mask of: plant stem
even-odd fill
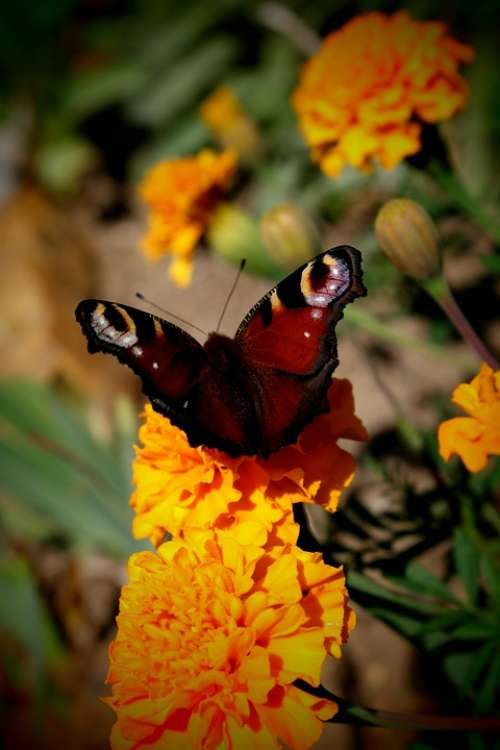
[[[486,362],[493,370],[500,370],[500,365],[496,359],[487,348],[484,343],[479,337],[463,314],[451,292],[446,281],[442,275],[423,283],[424,288],[435,300],[446,314],[451,322],[462,337],[476,352],[482,361]]]
[[[382,710],[355,705],[332,693],[322,686],[313,687],[301,680],[297,680],[295,684],[301,689],[324,699],[332,700],[338,704],[340,710],[329,722],[343,723],[385,728],[424,731],[437,731],[460,732],[468,731],[481,732],[500,732],[500,718],[490,717],[455,716],[440,716],[424,714],[408,714]]]
[[[468,731],[483,732],[500,732],[500,719],[493,717],[447,716],[440,716],[424,714],[410,714],[387,711],[357,706],[344,701],[337,716],[332,720],[343,723],[355,723],[385,728],[426,731],[437,731],[460,732]]]
[[[382,340],[401,348],[412,349],[440,359],[447,358],[448,360],[452,359],[458,364],[462,364],[469,367],[472,363],[468,356],[457,354],[451,355],[443,351],[442,347],[436,345],[416,338],[398,331],[380,320],[367,311],[351,307],[344,312],[344,316],[346,323],[370,333]]]
[[[478,336],[467,320],[450,292],[447,298],[444,299],[441,304],[442,308],[461,335],[476,351],[481,359],[488,364],[494,370],[500,369],[500,365],[486,347],[482,340]]]
[[[301,53],[308,57],[316,53],[320,47],[321,39],[318,35],[311,27],[306,24],[300,16],[281,2],[265,2],[258,8],[258,15],[261,22],[266,26],[274,31],[282,34],[290,40]]]

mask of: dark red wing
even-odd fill
[[[259,420],[260,453],[265,455],[296,439],[300,431],[317,414],[328,409],[326,397],[332,374],[338,364],[335,328],[346,304],[367,292],[362,284],[361,257],[357,250],[348,246],[341,246],[323,253],[302,266],[282,281],[251,310],[238,329],[235,339],[241,346],[245,363],[254,373],[254,380],[258,385],[255,396]]]
[[[176,326],[158,317],[132,307],[101,300],[82,300],[74,312],[88,341],[88,349],[90,353],[98,351],[115,355],[122,363],[127,365],[141,378],[144,392],[151,400],[156,409],[167,416],[172,416],[172,408],[181,407],[197,383],[206,364],[206,353],[200,344],[191,336]]]
[[[342,315],[345,304],[366,293],[361,281],[361,257],[359,251],[349,246],[340,246],[321,254],[289,275],[256,304],[240,325],[235,338],[242,343],[246,359],[257,365],[269,366],[287,373],[305,376],[313,374],[321,369],[326,361],[336,362],[336,348],[335,325]]]
[[[141,379],[144,393],[148,396],[155,410],[166,416],[176,425],[185,431],[192,446],[204,444],[236,454],[243,452],[240,447],[246,445],[244,422],[239,405],[243,397],[236,383],[239,374],[245,379],[245,373],[240,373],[241,363],[237,357],[231,369],[234,373],[231,378],[224,366],[224,346],[216,351],[210,363],[205,349],[191,336],[176,326],[158,317],[128,306],[100,300],[83,300],[77,307],[76,316],[88,341],[89,353],[99,351],[113,354],[124,364],[128,365]],[[226,342],[231,350],[235,344],[226,337],[218,337]],[[244,383],[239,384],[247,394]]]

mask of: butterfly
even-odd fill
[[[298,268],[269,291],[246,315],[233,338],[216,332],[210,334],[203,346],[183,329],[157,316],[132,307],[102,300],[85,299],[76,307],[75,315],[88,341],[88,351],[110,353],[132,369],[141,379],[144,393],[148,396],[154,409],[184,431],[192,447],[201,445],[222,450],[231,456],[256,455],[266,457],[283,446],[295,442],[300,432],[317,414],[329,412],[327,393],[332,374],[338,363],[335,329],[347,303],[367,293],[362,283],[361,258],[359,251],[349,246],[340,246],[322,253]]]

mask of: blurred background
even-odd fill
[[[480,645],[472,639],[450,648],[413,632],[403,618],[387,617],[361,581],[367,571],[397,577],[415,560],[434,575],[447,575],[450,539],[457,515],[442,499],[465,478],[457,463],[444,481],[435,443],[435,425],[452,411],[448,400],[454,387],[477,371],[478,363],[438,307],[414,282],[398,272],[378,250],[373,229],[374,216],[386,199],[403,194],[423,204],[439,226],[447,278],[466,316],[492,349],[500,347],[500,224],[498,211],[500,134],[499,2],[462,3],[432,0],[411,3],[327,0],[286,2],[115,0],[18,0],[0,9],[0,303],[0,673],[2,744],[7,748],[99,750],[107,747],[113,713],[98,700],[106,692],[107,644],[112,637],[127,555],[148,545],[131,537],[131,462],[142,401],[138,380],[109,356],[90,357],[73,312],[80,298],[95,297],[137,305],[136,291],[205,330],[214,329],[243,254],[249,256],[250,272],[244,272],[224,320],[223,331],[232,335],[248,310],[289,268],[267,252],[258,228],[262,215],[285,201],[293,201],[319,229],[321,249],[346,243],[362,250],[369,298],[357,302],[338,328],[340,364],[336,374],[353,381],[357,412],[371,434],[370,444],[358,450],[358,473],[341,510],[329,522],[315,514],[312,527],[360,577],[351,590],[360,621],[342,658],[327,677],[337,693],[353,701],[398,712],[486,713],[498,705],[499,659],[493,677],[469,669]],[[441,127],[454,169],[431,173],[428,159],[402,162],[395,170],[366,173],[347,168],[337,179],[328,178],[311,161],[289,101],[301,67],[319,39],[357,14],[374,9],[392,13],[404,6],[417,18],[445,20],[453,36],[475,47],[476,60],[463,71],[472,89],[467,109]],[[146,212],[136,188],[146,171],[161,159],[187,156],[217,142],[200,113],[201,103],[220,86],[230,86],[255,126],[263,151],[244,165],[237,200],[247,218],[246,233],[213,238],[196,252],[191,285],[181,289],[168,278],[168,257],[153,265],[138,249],[146,228]],[[449,738],[418,738],[410,732],[330,726],[320,748],[444,748]],[[498,467],[479,477],[470,491],[478,497],[498,493]],[[457,738],[456,746],[476,750],[498,747],[493,739]]]

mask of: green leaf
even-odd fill
[[[408,616],[406,616],[381,608],[374,608],[369,610],[373,616],[385,622],[402,635],[412,641],[418,634],[420,626],[420,622]]]
[[[124,513],[122,524],[113,518],[107,507],[104,488],[97,488],[91,478],[80,472],[64,459],[46,452],[22,436],[10,436],[5,440],[0,440],[0,470],[2,491],[24,503],[30,508],[51,518],[69,540],[87,546],[98,546],[113,552],[130,550],[127,540],[127,525]],[[120,512],[119,505],[115,502],[116,515]],[[125,507],[127,499],[123,497],[123,503]]]
[[[469,666],[464,675],[462,680],[459,685],[459,690],[461,698],[472,694],[476,689],[476,684],[486,666],[490,661],[498,645],[493,641],[488,641],[479,648],[475,654],[475,658],[470,661]]]
[[[440,631],[433,632],[429,632],[422,638],[422,642],[426,650],[431,651],[439,648],[445,644],[449,641],[449,636],[446,632]]]
[[[415,598],[396,593],[386,588],[372,579],[357,572],[350,570],[347,575],[348,586],[352,592],[358,591],[368,595],[382,602],[390,602],[398,605],[404,608],[427,615],[440,613],[441,609],[429,604],[416,600]],[[352,597],[355,598],[354,592]]]
[[[498,624],[490,623],[482,623],[476,621],[461,625],[454,630],[450,631],[449,634],[450,639],[465,640],[482,640],[494,637],[498,630]]]
[[[424,593],[454,602],[457,602],[457,598],[440,579],[429,570],[423,566],[415,562],[410,562],[406,568],[405,573],[405,578],[400,582],[418,592]]]
[[[497,607],[500,607],[500,565],[499,558],[494,558],[484,554],[482,554],[480,563],[482,575],[491,594],[491,596]]]
[[[49,521],[48,527],[79,546],[96,547],[124,557],[139,546],[131,539],[130,526],[132,516],[128,503],[130,488],[130,465],[125,465],[123,444],[127,439],[132,446],[133,436],[130,419],[128,428],[120,437],[122,455],[118,457],[114,452],[119,446],[97,442],[91,435],[88,429],[55,393],[47,386],[21,381],[16,383],[6,382],[0,384],[0,508],[11,530],[15,530],[18,515],[13,511],[13,499],[21,508],[21,528],[40,517]],[[125,438],[125,432],[130,430],[129,436]]]
[[[494,192],[497,187],[498,158],[496,152],[493,128],[496,112],[496,97],[500,82],[497,61],[497,47],[487,35],[481,35],[481,53],[467,68],[466,73],[469,85],[469,95],[466,107],[441,126],[451,145],[451,151],[454,155],[454,166],[464,184],[475,195],[485,195],[486,202],[494,200]]]
[[[0,629],[23,647],[27,654],[33,671],[34,687],[39,690],[43,679],[43,674],[48,666],[57,662],[63,655],[63,648],[44,604],[38,595],[29,567],[23,559],[10,556],[0,557],[0,600],[4,603],[0,608]]]
[[[456,528],[453,535],[454,546],[453,551],[455,564],[458,574],[462,581],[469,600],[473,605],[476,603],[479,590],[480,566],[480,556],[469,536],[462,528]]]
[[[71,116],[76,119],[81,119],[103,108],[124,100],[132,95],[140,92],[146,84],[148,79],[148,73],[142,60],[130,60],[121,62],[105,67],[104,66],[73,78],[71,86],[66,95],[65,106]]]
[[[44,385],[25,380],[7,381],[0,382],[0,420],[4,420],[27,436],[35,443],[49,451],[53,449],[64,457],[77,456],[81,461],[90,464],[102,483],[111,489],[120,490],[120,484],[114,482],[114,472],[110,472],[110,464],[113,460],[109,446],[94,439],[85,423],[78,417],[75,410],[70,410],[61,397],[55,391]]]
[[[150,20],[145,22],[144,33],[137,37],[135,45],[136,55],[141,58],[155,77],[160,76],[178,60],[189,55],[202,39],[206,38],[210,30],[215,28],[220,19],[227,16],[234,4],[233,0],[218,0],[217,3],[203,4],[190,4],[187,8],[177,7],[178,13],[169,12],[167,18],[163,17],[152,27]],[[133,25],[137,25],[137,16],[131,18]]]
[[[454,652],[443,655],[443,666],[446,673],[450,679],[458,689],[465,681],[468,673],[477,655],[468,651],[464,652]]]
[[[494,656],[480,686],[475,703],[478,714],[488,714],[495,706],[498,708],[500,696],[500,639],[497,638],[496,645],[496,651]]]
[[[262,61],[260,65],[252,70],[245,69],[229,76],[227,82],[241,99],[250,115],[259,120],[277,124],[279,128],[282,123],[286,125],[287,135],[293,134],[294,118],[289,99],[290,95],[295,84],[300,57],[288,40],[278,36],[271,36],[264,43],[261,57]],[[304,144],[301,142],[303,153],[307,152]],[[269,96],[269,91],[273,91],[273,96]]]
[[[487,270],[496,275],[500,275],[500,253],[496,252],[489,255],[481,255],[481,262]]]
[[[190,54],[174,65],[158,79],[148,86],[142,96],[129,105],[129,114],[134,121],[142,124],[156,127],[163,126],[173,121],[189,106],[195,105],[209,86],[215,86],[222,73],[230,66],[238,51],[237,41],[229,37],[215,37],[191,50]]]
[[[462,610],[454,610],[433,618],[421,625],[419,635],[425,636],[424,635],[430,632],[434,632],[438,630],[446,630],[451,626],[456,626],[464,622],[468,616],[468,613]]]

